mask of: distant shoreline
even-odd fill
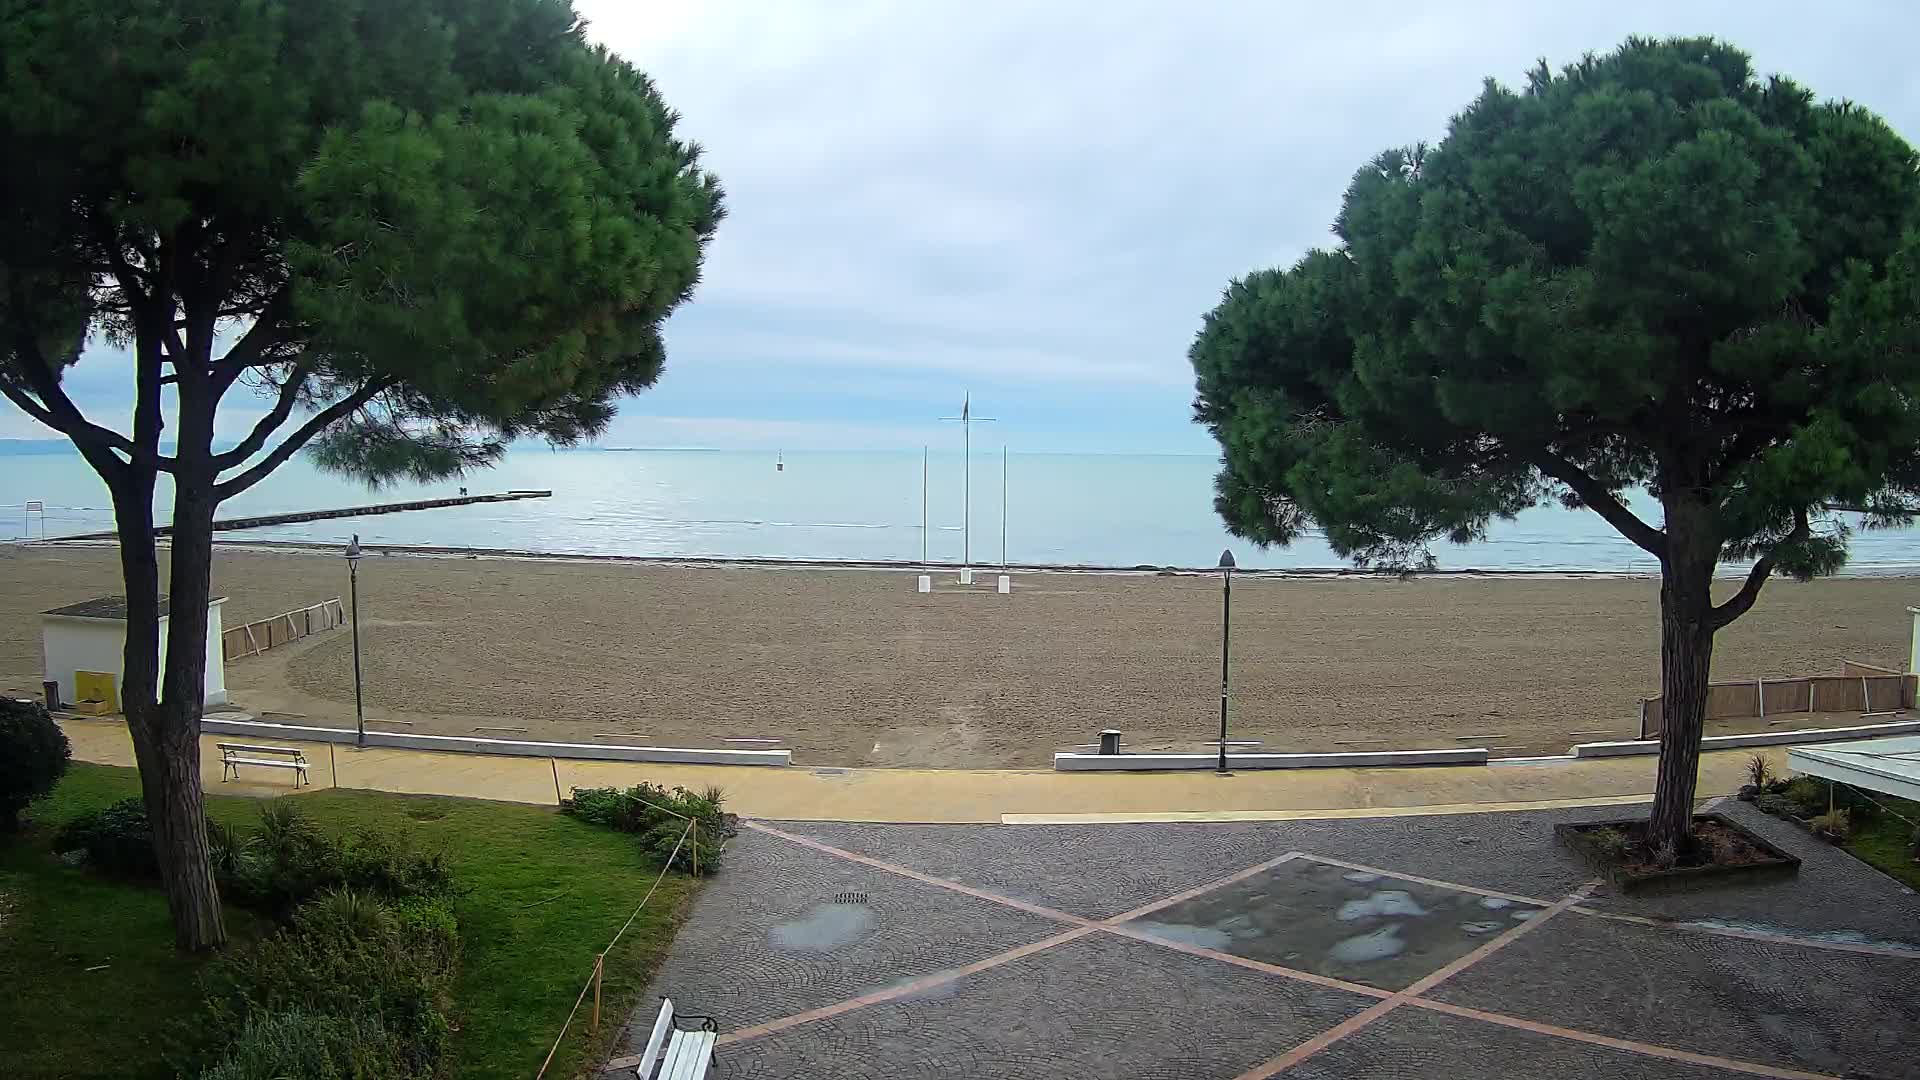
[[[747,556],[637,555],[549,552],[528,549],[394,544],[362,541],[368,554],[423,558],[731,568],[853,570],[952,573],[963,568],[958,562],[874,559],[821,559]],[[1399,577],[1450,579],[1593,580],[1657,580],[1654,571],[1505,568],[1443,568],[1406,575],[1347,567],[1240,568],[1234,576],[1314,580],[1392,580]],[[1056,573],[1127,576],[1199,576],[1219,574],[1218,567],[1025,562],[1008,564],[1004,569],[1008,573]],[[217,548],[330,556],[339,554],[339,546],[299,540],[243,540],[215,538]],[[1897,564],[1880,567],[1851,568],[1831,577],[1843,579],[1920,579],[1920,564]],[[51,538],[46,540],[14,541],[15,546],[74,547],[115,546],[112,540]],[[1740,564],[1722,565],[1718,576],[1724,579],[1742,578],[1747,570]],[[998,564],[975,563],[972,569],[984,575],[1002,571]]]

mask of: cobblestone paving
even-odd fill
[[[1679,1080],[1742,1075],[1920,1077],[1913,1046],[1920,1023],[1920,897],[1795,829],[1734,804],[1723,809],[1806,860],[1798,880],[1643,899],[1596,891],[1584,907],[1566,908],[1588,873],[1552,839],[1553,823],[1627,816],[1638,808],[1298,822],[1084,826],[944,826],[766,823],[787,837],[747,828],[729,847],[727,868],[707,885],[628,1032],[622,1054],[632,1054],[665,994],[682,1010],[719,1018],[718,1077],[1402,1077],[1645,1077]],[[1582,910],[1672,922],[1658,927],[1599,917]],[[1542,913],[1527,898],[1561,904]]]
[[[1403,1008],[1283,1074],[1290,1080],[1446,1080],[1462,1077],[1491,1077],[1535,1080],[1730,1080],[1738,1074],[1707,1066],[1670,1061],[1442,1015],[1414,1008]]]
[[[1850,1076],[1904,1076],[1920,1074],[1920,998],[1914,991],[1920,959],[1857,955],[1642,927],[1589,918],[1565,916],[1433,991],[1432,998],[1607,1035],[1763,1063]]]

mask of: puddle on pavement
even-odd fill
[[[1920,944],[1912,942],[1873,938],[1861,931],[1849,929],[1815,930],[1776,925],[1757,921],[1726,919],[1705,919],[1676,923],[1680,926],[1759,933],[1814,942],[1865,945],[1896,950],[1920,955]]]
[[[1129,924],[1154,936],[1386,989],[1401,989],[1541,910],[1535,905],[1452,890],[1296,859],[1265,873],[1161,911],[1155,921],[1142,920]]]
[[[790,951],[827,952],[852,943],[865,935],[873,920],[872,911],[865,904],[824,903],[814,906],[805,918],[775,925],[768,932],[769,943],[775,948]]]

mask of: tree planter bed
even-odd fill
[[[1797,875],[1801,860],[1721,814],[1705,813],[1692,816],[1696,832],[1704,831],[1724,837],[1720,844],[1734,853],[1727,861],[1711,861],[1662,869],[1651,865],[1638,845],[1648,822],[1639,819],[1555,825],[1556,837],[1622,893],[1634,894],[1671,891],[1776,880]],[[1624,857],[1617,849],[1604,848],[1595,834],[1610,829],[1626,835],[1630,846]],[[1715,845],[1703,842],[1702,849],[1712,852]]]

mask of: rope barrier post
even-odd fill
[[[590,1034],[597,1035],[600,1023],[602,996],[602,988],[605,953],[603,952],[596,956],[593,975],[593,1008],[590,1024]]]
[[[698,846],[699,842],[698,831],[698,819],[691,819],[689,823],[689,832],[692,843],[691,849],[692,875],[695,879],[699,876],[698,859]]]

